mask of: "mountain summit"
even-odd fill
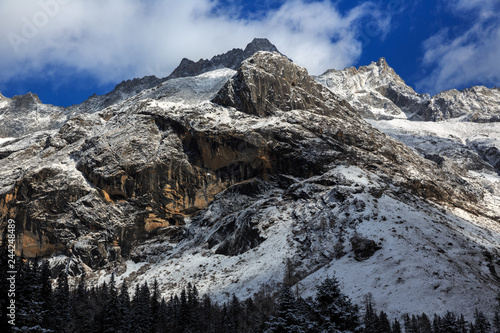
[[[244,50],[237,48],[220,55],[215,56],[209,60],[201,59],[197,62],[184,58],[176,69],[170,74],[169,78],[176,78],[181,77],[194,76],[217,69],[226,68],[237,69],[242,61],[259,51],[279,52],[277,48],[267,39],[263,38],[255,38],[252,42],[247,45]]]

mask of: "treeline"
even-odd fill
[[[164,299],[161,295],[157,281],[136,286],[132,294],[126,284],[117,285],[113,276],[110,281],[99,286],[88,286],[84,274],[80,277],[75,288],[70,288],[67,274],[62,271],[53,287],[50,268],[47,261],[40,265],[32,261],[18,260],[16,279],[16,312],[15,327],[8,324],[7,308],[8,300],[4,276],[7,268],[3,259],[1,275],[2,293],[0,298],[1,308],[1,332],[97,332],[171,332],[175,333],[192,332],[236,333],[243,332],[336,332],[382,333],[500,333],[500,317],[497,311],[491,321],[481,312],[476,310],[472,322],[467,322],[462,315],[449,312],[444,315],[405,315],[401,320],[388,318],[386,313],[376,311],[371,295],[366,296],[361,309],[342,292],[335,277],[327,278],[317,286],[314,298],[302,299],[286,283],[277,291],[263,289],[250,298],[242,301],[233,295],[223,304],[214,303],[208,294],[200,296],[195,285],[189,284],[177,295]]]

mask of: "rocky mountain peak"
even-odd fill
[[[195,62],[186,58],[182,59],[180,64],[172,73],[168,78],[176,78],[181,77],[194,76],[217,69],[224,68],[236,69],[240,66],[241,62],[252,55],[256,52],[260,51],[279,52],[277,48],[268,40],[264,38],[256,38],[246,46],[244,50],[237,48],[220,55],[215,56],[209,60],[205,59],[200,59],[199,61]]]
[[[246,47],[244,50],[244,54],[250,56],[259,51],[278,52],[279,54],[279,52],[275,45],[274,45],[266,38],[254,38]]]
[[[42,104],[41,100],[39,99],[38,95],[28,92],[27,94],[23,95],[14,96],[12,99],[16,106],[17,107],[21,108],[26,107],[33,106],[37,104]]]
[[[376,62],[377,66],[384,67],[389,67],[385,58],[386,57],[381,57],[377,62],[377,64]]]
[[[329,112],[329,108],[325,101],[330,99],[335,100],[334,96],[323,86],[315,81],[308,73],[306,69],[295,64],[286,57],[276,52],[261,52],[256,53],[242,63],[237,73],[219,92],[212,101],[223,106],[230,106],[247,113],[262,116],[272,115],[276,111],[289,111],[295,109],[305,110],[310,109],[317,109],[322,113]]]

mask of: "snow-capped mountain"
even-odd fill
[[[483,86],[476,86],[462,91],[452,90],[442,92],[432,97],[427,94],[418,94],[402,80],[382,57],[379,61],[357,68],[352,67],[341,70],[330,70],[317,77],[317,81],[324,84],[335,93],[346,100],[358,110],[362,116],[375,126],[415,149],[423,156],[435,154],[452,159],[458,164],[467,163],[470,170],[494,169],[500,174],[500,144],[499,140],[500,92],[498,88],[489,89]],[[473,124],[463,122],[473,122]]]
[[[498,146],[499,123],[466,122],[494,112],[495,90],[483,100],[466,91],[452,102],[439,104],[437,97],[415,94],[383,59],[359,69],[331,70],[316,79],[279,52],[247,50],[231,52],[246,56],[235,67],[216,61],[184,67],[164,81],[131,89],[106,107],[76,112],[62,126],[0,142],[0,218],[14,218],[21,231],[16,241],[26,256],[50,257],[54,270],[64,268],[76,275],[84,271],[97,282],[107,281],[113,272],[117,281],[133,285],[157,278],[164,295],[177,292],[188,282],[195,282],[200,292],[220,299],[233,292],[241,298],[250,296],[264,285],[275,286],[282,282],[287,262],[294,282],[303,296],[312,295],[314,285],[328,275],[337,275],[345,292],[359,303],[364,295],[371,292],[379,308],[391,314],[456,311],[469,315],[477,308],[489,313],[500,285],[500,183],[496,153],[490,149]],[[431,105],[448,105],[443,115],[457,115],[456,105],[478,105],[488,98],[483,109],[471,108],[480,115],[441,122],[411,121],[426,114]],[[268,47],[270,43],[258,39],[254,43]]]
[[[201,59],[196,63],[188,59],[183,59],[178,67],[167,78],[158,78],[154,76],[148,76],[124,81],[118,84],[111,92],[100,96],[95,94],[82,103],[65,108],[43,104],[37,95],[31,93],[21,96],[16,96],[11,99],[7,98],[0,94],[0,138],[16,138],[39,131],[57,129],[70,119],[80,114],[94,113],[121,102],[142,92],[159,86],[163,83],[178,78],[194,77],[204,73],[216,70],[236,70],[242,61],[258,51],[266,51],[277,52],[277,48],[266,39],[256,38],[243,49],[236,48],[223,54],[215,56],[211,60]],[[177,81],[162,87],[166,89],[177,90],[189,100],[190,90],[183,91],[189,84],[189,80]],[[167,94],[172,92],[167,90]]]

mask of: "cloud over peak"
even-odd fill
[[[17,76],[39,76],[47,73],[48,68],[57,74],[58,69],[67,73],[91,73],[104,83],[117,81],[128,78],[154,74],[158,76],[167,76],[184,56],[194,60],[210,57],[236,47],[243,47],[255,37],[267,37],[284,53],[316,74],[330,68],[340,68],[353,64],[361,55],[361,43],[353,31],[359,20],[378,12],[373,4],[367,3],[357,6],[342,15],[331,1],[318,1],[314,2],[297,0],[285,1],[275,8],[258,17],[233,15],[238,6],[220,7],[217,1],[205,0],[165,1],[107,0],[23,0],[5,0],[0,3],[0,26],[1,36],[0,51],[3,57],[0,67],[1,79],[4,83]],[[380,31],[384,31],[389,27],[385,26]]]

